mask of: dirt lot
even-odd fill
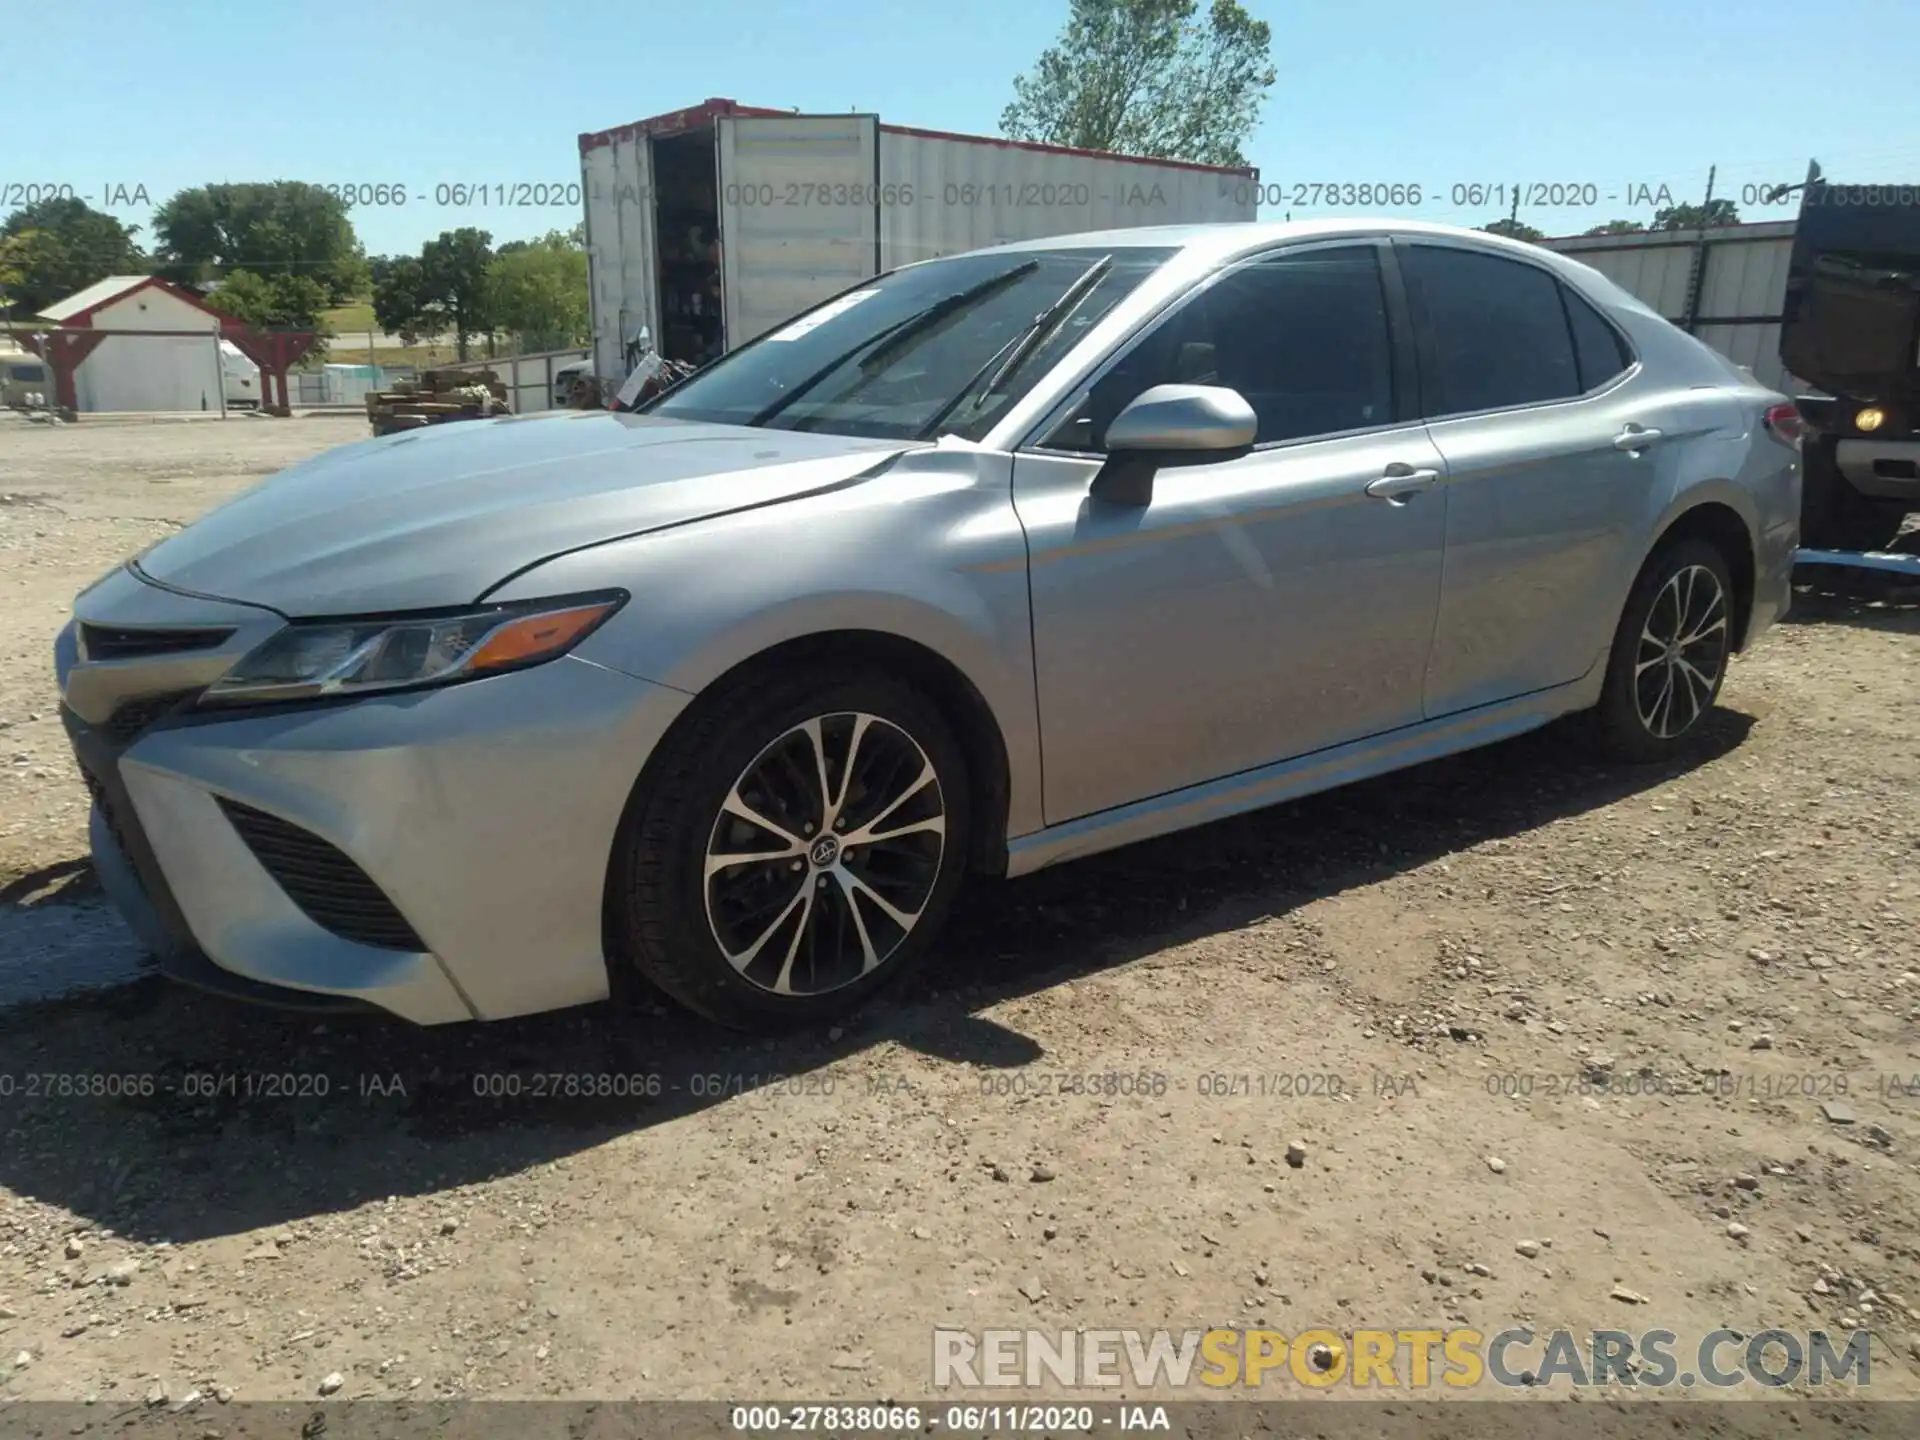
[[[1687,764],[1648,772],[1595,769],[1561,727],[1486,752],[969,895],[929,976],[895,1008],[813,1041],[742,1043],[643,1002],[488,1028],[433,1032],[245,1011],[146,978],[84,868],[84,793],[63,748],[48,651],[73,593],[119,559],[289,460],[362,434],[356,420],[0,429],[0,1002],[0,1313],[0,1396],[134,1402],[200,1396],[916,1397],[928,1394],[932,1326],[1142,1326],[1668,1328],[1688,1341],[1715,1329],[1871,1328],[1874,1394],[1920,1395],[1920,1082],[1920,948],[1913,925],[1920,854],[1920,600],[1811,593],[1735,670],[1711,729]],[[601,1100],[483,1094],[549,1072],[657,1077],[658,1096]],[[284,1074],[304,1096],[189,1095],[198,1073]],[[149,1096],[76,1097],[70,1076],[151,1077]]]

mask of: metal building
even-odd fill
[[[1786,372],[1778,357],[1781,321],[1796,222],[1784,221],[1732,226],[1704,231],[1664,231],[1544,240],[1541,244],[1592,266],[1675,324],[1751,371],[1761,382],[1788,393],[1809,388]]]
[[[105,332],[74,369],[75,408],[81,412],[186,411],[222,408],[229,365],[221,344],[221,326],[232,322],[189,292],[154,276],[113,276],[44,308],[41,317],[64,329]]]

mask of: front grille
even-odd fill
[[[258,860],[297,906],[317,924],[340,937],[365,945],[406,952],[424,952],[427,948],[375,882],[340,850],[299,826],[221,796],[217,803]]]
[[[139,697],[118,706],[101,728],[115,746],[123,748],[163,717],[182,705],[197,694],[198,690],[181,690]]]
[[[185,653],[214,648],[233,635],[233,628],[151,629],[112,627],[83,622],[80,626],[81,649],[89,661],[109,661]]]

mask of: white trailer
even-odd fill
[[[260,402],[259,366],[230,341],[222,339],[220,343],[221,363],[226,404],[229,408],[258,409]]]
[[[1149,159],[884,124],[873,114],[805,115],[711,99],[698,106],[579,138],[591,296],[594,365],[601,376],[624,377],[638,358],[642,331],[667,358],[702,363],[759,335],[820,300],[903,264],[1000,243],[1101,229],[1256,218],[1258,170]]]

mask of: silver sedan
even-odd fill
[[[1433,225],[1329,222],[1101,232],[938,259],[879,276],[746,345],[632,413],[585,411],[439,426],[340,448],[279,474],[105,576],[80,596],[55,656],[67,725],[90,788],[95,865],[117,906],[174,975],[276,1003],[373,1006],[424,1024],[504,1017],[597,1000],[632,971],[719,1023],[764,1028],[836,1016],[905,976],[929,948],[965,872],[1010,876],[1502,739],[1579,711],[1609,754],[1644,761],[1682,746],[1715,701],[1730,658],[1786,610],[1798,512],[1800,419],[1790,404],[1581,264],[1514,241]]]

